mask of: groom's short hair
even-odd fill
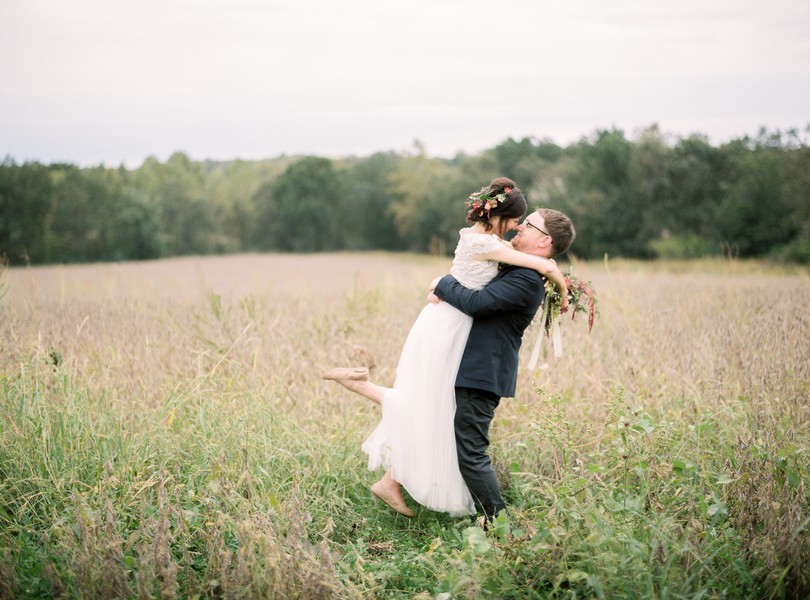
[[[546,230],[552,239],[552,246],[554,249],[554,256],[564,253],[569,249],[576,236],[575,228],[570,218],[562,212],[552,209],[540,207],[535,210],[544,220]]]

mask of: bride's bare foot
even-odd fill
[[[368,368],[362,367],[356,368],[334,368],[324,373],[322,377],[326,380],[334,380],[338,381],[342,380],[361,381],[368,381],[369,377],[369,372]]]
[[[407,517],[413,517],[416,513],[407,506],[398,485],[393,489],[385,485],[381,480],[371,486],[371,491],[381,500],[397,512]]]
[[[333,380],[342,386],[372,401],[376,404],[381,405],[385,393],[387,389],[374,383],[369,380],[369,369],[365,367],[357,367],[353,368],[335,368],[326,372],[321,376],[326,380]]]

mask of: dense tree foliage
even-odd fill
[[[458,229],[464,225],[464,199],[495,176],[513,177],[533,205],[557,208],[572,216],[579,234],[572,252],[582,257],[688,258],[719,254],[810,262],[810,131],[766,132],[715,146],[702,136],[670,138],[652,126],[630,140],[621,129],[600,130],[564,148],[546,139],[510,139],[476,156],[459,155],[450,160],[429,157],[418,142],[409,153],[379,153],[363,158],[284,157],[265,161],[197,162],[178,152],[164,162],[149,157],[138,169],[82,168],[68,164],[15,163],[10,157],[0,163],[0,254],[12,264],[134,260],[180,255],[254,251],[298,252],[375,249],[446,254],[454,248]]]

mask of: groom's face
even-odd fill
[[[552,241],[550,236],[547,231],[544,218],[536,212],[531,212],[518,227],[518,233],[512,240],[512,244],[513,248],[522,252],[538,255],[549,256]]]

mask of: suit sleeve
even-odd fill
[[[542,297],[544,282],[540,275],[535,271],[528,269],[515,269],[496,279],[481,290],[471,290],[460,284],[454,277],[447,275],[439,281],[434,291],[437,296],[464,313],[475,318],[487,317],[494,314],[522,309],[533,304],[538,296]]]

